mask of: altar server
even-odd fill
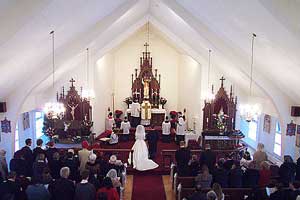
[[[141,109],[140,105],[136,99],[132,104],[131,107],[131,125],[134,127],[138,127],[136,126],[140,124],[140,113]]]
[[[167,115],[165,119],[165,120],[162,124],[162,140],[164,143],[168,143],[170,142],[170,138],[171,136],[170,137],[171,122],[170,124],[169,119]]]
[[[180,141],[184,141],[185,139],[185,137],[186,125],[184,120],[183,117],[179,117],[177,126],[176,135],[176,142],[178,145]]]
[[[121,122],[121,126],[120,129],[123,130],[123,136],[122,136],[124,140],[124,141],[128,141],[129,140],[130,128],[131,128],[130,121],[129,123],[127,116],[126,118],[125,116],[124,121]]]
[[[115,120],[114,120],[112,112],[111,111],[108,115],[107,119],[106,120],[106,130],[113,130],[114,124],[115,124]]]

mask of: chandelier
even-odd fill
[[[248,122],[255,121],[257,120],[261,113],[261,108],[260,104],[250,102],[246,104],[241,104],[239,107],[240,112],[240,116]],[[252,93],[253,75],[253,67],[254,49],[254,40],[256,36],[256,35],[254,32],[252,35],[251,55],[251,64],[250,81],[249,94],[250,98],[252,97]]]
[[[86,99],[86,100],[90,101],[90,100],[95,98],[95,95],[94,90],[89,88],[89,50],[88,48],[86,49],[87,53],[86,68],[86,81],[87,89],[83,89],[82,92],[82,98]]]
[[[45,115],[50,119],[59,119],[63,118],[66,109],[62,103],[60,103],[56,100],[57,101],[51,101],[46,103],[43,110],[44,110]],[[52,85],[54,91],[54,83],[55,79],[54,74],[55,76],[54,51],[54,31],[51,31],[50,34],[52,37],[52,72],[53,83]]]
[[[211,90],[210,89],[210,77],[211,61],[211,51],[209,48],[208,55],[208,87],[206,97],[206,101],[208,102],[212,102],[215,98],[214,92],[213,89],[213,84]]]

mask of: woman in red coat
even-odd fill
[[[265,161],[261,163],[261,170],[259,172],[260,175],[259,180],[259,185],[260,187],[264,187],[268,185],[270,180],[271,175],[271,171],[270,171],[268,163]]]
[[[98,190],[97,193],[97,200],[100,199],[102,198],[100,197],[106,196],[107,198],[107,200],[120,200],[120,199],[119,195],[117,191],[113,186],[111,178],[107,177],[103,180],[103,187]]]

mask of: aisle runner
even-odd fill
[[[166,200],[166,197],[163,183],[162,178],[162,176],[154,175],[135,175],[133,178],[133,183],[132,200]]]

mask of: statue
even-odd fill
[[[144,99],[149,99],[149,80],[147,79],[143,79],[144,89]]]
[[[64,122],[64,130],[66,133],[69,128],[71,124],[71,123]]]
[[[71,113],[70,111],[72,118],[72,120],[75,120],[75,110],[78,106],[78,103],[75,107],[74,103],[72,107],[69,103],[68,106],[71,110]]]

